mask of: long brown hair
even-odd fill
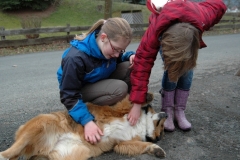
[[[200,46],[199,37],[199,33],[198,29],[188,23],[176,23],[170,27],[163,33],[161,42],[164,61],[164,70],[168,70],[168,78],[173,82],[177,82],[179,78],[180,77],[186,72],[191,69],[193,69],[196,65],[196,63],[198,55],[198,51]]]
[[[132,30],[129,24],[125,19],[117,17],[113,17],[115,18],[110,18],[106,20],[102,19],[98,20],[88,31],[89,32],[82,34],[84,35],[76,36],[75,39],[82,40],[89,34],[96,30],[96,29],[100,29],[100,30],[99,34],[104,33],[106,33],[110,39],[114,41],[118,41],[120,37],[121,38],[124,38],[129,40],[130,42],[132,38]]]

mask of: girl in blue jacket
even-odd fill
[[[134,52],[125,52],[126,47],[130,44],[132,37],[132,30],[126,20],[122,18],[110,18],[106,20],[101,19],[94,24],[87,33],[76,37],[71,43],[71,47],[65,51],[62,57],[61,65],[57,72],[59,84],[61,101],[67,109],[70,116],[78,123],[84,126],[84,131],[85,139],[91,143],[95,143],[100,140],[100,137],[104,134],[94,122],[94,117],[88,110],[85,102],[91,102],[100,105],[111,105],[122,99],[127,95],[130,85],[129,75],[131,66],[134,58]]]

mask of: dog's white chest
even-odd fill
[[[142,117],[135,126],[131,126],[128,121],[127,119],[127,115],[125,115],[122,120],[117,119],[108,124],[104,125],[104,136],[102,137],[102,141],[106,140],[109,138],[126,141],[126,140],[130,140],[134,137],[138,136],[141,137],[142,140],[145,140],[146,130],[146,121],[144,121]]]

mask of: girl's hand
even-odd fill
[[[134,103],[132,108],[129,113],[127,118],[131,126],[137,125],[136,124],[138,121],[141,115],[141,104],[138,104]]]
[[[129,58],[130,65],[129,68],[132,68],[133,67],[135,55],[131,55]]]
[[[92,144],[96,144],[99,140],[100,142],[101,136],[103,136],[103,133],[96,124],[92,121],[88,122],[84,127],[84,131],[85,139]]]

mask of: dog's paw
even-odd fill
[[[165,152],[162,148],[155,144],[153,144],[151,145],[151,149],[152,155],[153,153],[156,157],[161,158],[165,158],[166,157],[166,153]]]
[[[154,97],[153,93],[149,93],[149,91],[146,96],[146,104],[151,103],[149,102],[153,101]]]

